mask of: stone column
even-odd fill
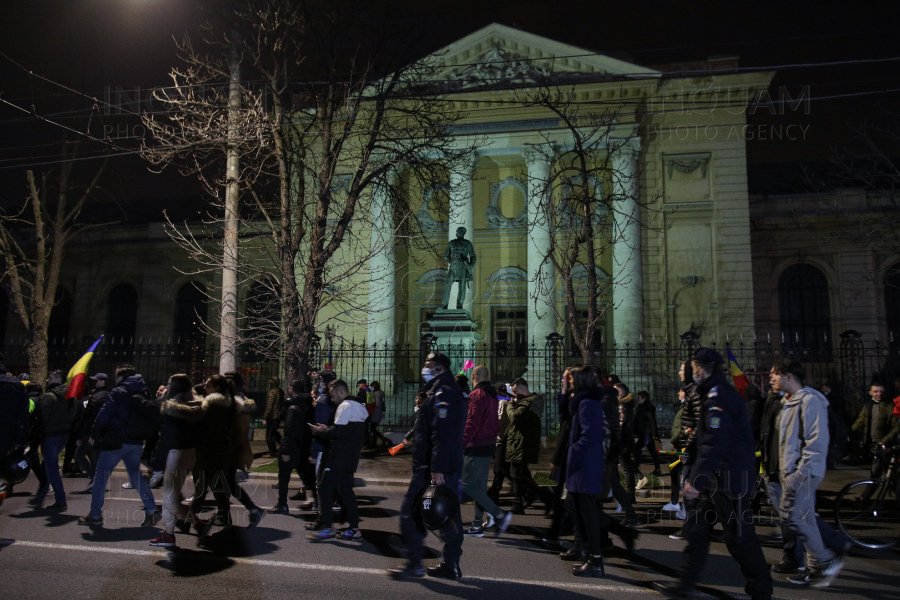
[[[527,342],[530,350],[533,343],[539,351],[536,357],[529,354],[527,379],[533,390],[545,390],[543,352],[548,336],[556,330],[556,315],[550,303],[555,303],[555,273],[552,263],[547,258],[547,253],[551,245],[550,232],[546,211],[551,189],[549,180],[551,173],[552,148],[546,145],[525,145],[523,154],[526,162],[528,182],[527,212],[528,216],[527,243]]]
[[[393,349],[395,345],[396,310],[395,287],[395,250],[393,210],[390,192],[384,183],[373,185],[371,211],[372,226],[370,241],[368,305],[368,320],[366,344],[370,348],[377,343],[378,349],[367,353],[365,377],[370,381],[375,380],[380,381],[382,389],[389,396],[394,393],[394,355],[384,351],[385,347]],[[389,179],[391,185],[395,184],[396,175],[392,172]]]
[[[615,236],[613,254],[613,300],[614,310],[613,319],[614,339],[617,344],[637,344],[643,341],[643,290],[641,242],[642,230],[640,223],[639,184],[638,160],[640,149],[640,139],[633,137],[615,151],[612,160],[613,191],[615,206]]]
[[[478,162],[478,155],[471,155],[466,163],[456,172],[451,173],[450,179],[449,202],[449,225],[448,240],[456,239],[456,229],[463,226],[466,230],[465,238],[474,243],[474,207],[473,180],[477,170]],[[471,286],[467,291],[463,307],[474,320],[474,310],[476,282],[474,280]],[[456,309],[458,294],[457,287],[453,287],[449,298],[448,309]],[[476,245],[475,251],[477,255],[479,251]]]

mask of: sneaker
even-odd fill
[[[90,479],[86,486],[81,492],[82,493],[88,493],[92,491],[94,483],[93,479]]]
[[[361,531],[357,528],[358,529],[348,529],[343,532],[339,536],[341,540],[348,541],[362,541]]]
[[[151,512],[145,512],[145,517],[140,527],[151,527],[156,525],[162,518],[162,512],[158,509],[156,509]]]
[[[673,540],[682,540],[686,539],[682,536],[681,532],[677,532],[679,533],[674,533],[669,535],[668,537]]]
[[[630,527],[637,527],[641,525],[639,518],[636,516],[632,517],[628,517],[622,520],[621,523],[623,526]]]
[[[266,514],[266,511],[258,507],[255,507],[249,511],[248,520],[248,527],[252,528],[258,525]]]
[[[461,579],[462,575],[458,563],[449,563],[443,560],[439,565],[427,568],[427,573],[429,577],[443,578],[457,581]]]
[[[120,486],[124,489],[134,489],[133,484],[132,486],[131,482],[127,482],[123,484]]]
[[[193,501],[195,497],[195,496],[192,495],[182,500],[182,504],[185,505],[190,505]]]
[[[49,511],[60,512],[67,510],[67,504],[63,502],[56,502],[51,505],[45,508]]]
[[[277,504],[267,512],[274,514],[282,514],[286,515],[290,514],[290,509],[286,504],[282,505],[283,504]]]
[[[683,505],[681,505],[676,513],[676,518],[681,520],[685,520],[686,518],[686,511]]]
[[[471,537],[484,537],[484,528],[481,526],[472,526],[466,530],[465,535]]]
[[[305,528],[310,531],[317,531],[321,529],[323,524],[321,522],[318,518],[313,521],[305,524]]]
[[[805,573],[806,569],[805,565],[800,565],[794,562],[789,562],[783,560],[770,566],[770,570],[775,573],[784,574],[791,574]]]
[[[175,521],[175,528],[181,533],[186,535],[190,532],[191,522],[187,520],[177,519]]]
[[[40,497],[36,496],[36,497],[32,498],[27,501],[27,504],[34,507],[41,507],[43,503],[45,497],[41,496]]]
[[[425,570],[421,564],[411,564],[407,563],[387,570],[387,575],[393,579],[398,580],[405,580],[415,578],[421,578],[425,576]]]
[[[483,529],[487,529],[495,526],[496,523],[494,517],[488,513],[484,513],[483,516],[484,520],[483,521]]]
[[[681,505],[676,503],[670,502],[663,506],[661,510],[665,512],[676,512],[681,509]]]
[[[647,477],[643,477],[637,482],[636,486],[636,490],[640,490],[644,488],[649,482],[649,478]]]
[[[513,515],[512,511],[508,511],[504,513],[504,514],[498,525],[496,536],[499,536],[505,534],[511,522]]]
[[[828,587],[837,574],[836,572],[830,575],[826,572],[830,569],[833,571],[835,559],[830,562],[823,569],[811,570],[788,577],[789,582],[796,585],[802,585],[812,587]]]
[[[616,501],[616,514],[619,514],[623,512],[623,508],[622,507],[619,503],[620,502]]]
[[[835,553],[835,557],[825,569],[825,573],[834,577],[840,572],[847,560],[851,546],[850,542],[845,542],[845,543],[841,550]]]
[[[163,473],[156,473],[151,477],[149,481],[149,485],[151,489],[157,489],[162,487],[163,483]]]
[[[165,547],[176,547],[175,535],[163,532],[158,537],[150,540],[148,544],[152,546]]]
[[[326,541],[335,537],[336,533],[333,529],[329,528],[325,528],[318,531],[314,531],[307,535],[307,539],[311,542],[315,542]]]
[[[301,490],[294,494],[289,497],[290,500],[299,501],[305,500],[306,496],[305,492]]]
[[[93,516],[89,514],[85,516],[78,519],[77,523],[84,526],[103,525],[103,516]]]

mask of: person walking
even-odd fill
[[[293,381],[290,387],[292,394],[285,402],[283,409],[285,422],[278,464],[278,499],[276,504],[269,512],[276,514],[289,514],[288,495],[291,472],[296,469],[304,488],[313,499],[316,493],[315,470],[309,459],[312,436],[307,423],[313,422],[315,413],[310,395],[303,381]]]
[[[551,493],[537,485],[532,478],[528,465],[538,463],[541,443],[541,418],[544,400],[541,395],[530,392],[525,378],[518,378],[510,385],[515,395],[506,406],[506,412],[509,419],[509,425],[506,436],[506,459],[509,463],[514,495],[512,510],[513,514],[524,514],[527,495],[540,497],[548,512],[552,510],[553,498]]]
[[[160,535],[149,542],[151,546],[176,547],[175,528],[186,534],[192,525],[188,520],[188,508],[183,505],[183,486],[196,461],[196,448],[201,431],[199,424],[203,417],[203,399],[193,393],[193,382],[187,374],[177,374],[170,377],[163,399],[160,434],[151,459],[151,465],[155,471],[163,471],[163,493],[162,516],[164,528]]]
[[[44,393],[40,383],[30,381],[24,386],[29,400],[30,422],[27,439],[28,449],[25,456],[32,468],[32,472],[38,480],[39,488],[50,485],[46,473],[41,463],[39,449],[43,439],[43,418],[40,403]]]
[[[678,519],[684,519],[686,515],[684,508],[680,501],[682,463],[681,460],[677,460],[675,466],[670,468],[670,501],[661,508],[662,512],[675,512]],[[684,404],[685,394],[683,390],[679,390],[678,394],[679,400],[679,407],[675,414],[670,435],[670,443],[676,451],[683,447],[680,437],[681,435],[681,426],[684,409]]]
[[[748,494],[755,479],[755,444],[743,399],[726,380],[723,369],[725,361],[717,351],[703,347],[694,352],[691,365],[692,373],[702,405],[696,433],[696,455],[691,457],[683,489],[684,498],[697,500],[689,509],[683,530],[688,543],[684,551],[678,581],[674,583],[655,582],[654,587],[664,595],[673,598],[687,598],[700,577],[708,555],[711,531],[717,521],[722,525],[726,548],[739,565],[747,581],[745,590],[752,600],[769,600],[774,592],[771,575],[756,534],[749,508]]]
[[[617,381],[614,385],[618,393],[619,416],[620,426],[620,451],[618,457],[618,463],[624,475],[629,499],[632,504],[636,503],[635,492],[636,488],[635,467],[633,455],[635,445],[634,416],[635,412],[634,403],[634,397],[626,384]]]
[[[885,463],[875,453],[875,448],[880,445],[892,446],[900,433],[900,419],[893,414],[893,404],[886,399],[884,386],[877,382],[872,382],[869,391],[869,398],[865,401],[857,419],[850,430],[860,436],[865,456],[874,457],[870,472],[872,479],[877,479],[882,476]],[[868,487],[861,496],[863,500],[868,500],[878,487],[873,485]]]
[[[81,426],[75,458],[89,478],[88,484],[81,493],[86,493],[92,490],[97,464],[99,460],[100,450],[92,447],[89,441],[94,422],[102,407],[109,398],[108,384],[109,378],[106,373],[98,373],[91,377],[93,389],[87,401],[82,415]]]
[[[278,447],[281,441],[281,437],[278,430],[281,425],[282,417],[282,408],[285,398],[285,392],[279,387],[280,379],[276,376],[271,376],[268,382],[269,388],[265,410],[263,414],[263,424],[266,429],[266,441],[269,452],[269,456],[273,458],[277,457]]]
[[[3,356],[0,354],[0,457],[4,456],[15,448],[25,448],[27,441],[31,418],[29,408],[30,404],[25,387],[20,380],[8,373],[6,367],[3,363]]]
[[[317,542],[333,538],[337,535],[333,528],[333,507],[335,494],[345,509],[348,528],[339,535],[342,540],[361,540],[357,499],[353,491],[354,476],[365,440],[367,412],[364,399],[350,395],[348,384],[340,379],[330,383],[329,390],[332,402],[337,405],[333,426],[318,425],[310,427],[312,435],[327,445],[322,461],[322,467],[317,486],[319,502],[318,519],[320,528],[308,535],[308,540]]]
[[[429,353],[421,373],[427,385],[428,397],[421,406],[414,426],[415,438],[412,461],[413,475],[401,505],[400,518],[400,529],[406,548],[406,563],[388,570],[388,575],[399,580],[422,577],[425,573],[422,564],[425,530],[415,517],[422,495],[429,484],[444,487],[456,495],[458,478],[464,463],[463,440],[467,409],[461,390],[454,380],[449,357],[441,353]],[[437,566],[427,568],[428,576],[459,580],[462,576],[459,564],[464,536],[458,503],[453,513],[437,533],[443,543],[442,562]]]
[[[381,385],[379,381],[372,381],[371,386],[374,402],[374,411],[371,413],[369,427],[369,437],[371,444],[371,448],[377,449],[379,438],[387,448],[391,447],[394,443],[380,432],[378,428],[385,418],[386,410],[386,397],[385,392],[381,389]]]
[[[622,524],[632,528],[639,525],[640,521],[632,503],[631,498],[621,483],[619,475],[619,457],[622,451],[621,419],[622,415],[619,400],[620,391],[612,385],[607,384],[598,373],[599,369],[595,368],[595,375],[599,382],[603,382],[603,394],[602,404],[604,411],[605,422],[610,434],[610,440],[607,450],[608,456],[616,458],[605,461],[603,497],[611,495],[625,514]]]
[[[462,489],[475,503],[475,509],[472,525],[464,534],[469,536],[484,537],[484,528],[482,517],[486,512],[492,521],[497,520],[497,536],[506,532],[512,517],[512,511],[503,511],[487,494],[487,483],[491,461],[495,453],[499,424],[497,417],[499,402],[495,389],[489,381],[489,373],[486,366],[480,365],[472,370],[472,382],[473,388],[470,393],[463,439],[464,448],[464,461],[462,473]]]
[[[148,395],[146,383],[131,364],[117,366],[115,374],[116,387],[111,390],[109,398],[100,410],[94,422],[89,443],[92,447],[99,443],[102,451],[99,457],[95,474],[90,513],[78,520],[78,525],[103,525],[102,511],[106,494],[106,487],[113,470],[120,462],[124,462],[128,476],[133,488],[137,490],[146,511],[141,527],[154,526],[162,516],[156,505],[147,481],[141,475],[140,468],[143,445],[146,437],[137,434],[135,418],[140,418],[139,405]],[[103,445],[103,441],[110,441],[108,446]]]
[[[246,395],[244,379],[240,373],[232,371],[224,374],[225,378],[230,382],[234,391],[235,414],[232,450],[232,461],[226,473],[229,489],[232,496],[240,502],[247,512],[248,526],[253,527],[259,524],[266,512],[254,503],[251,495],[245,492],[238,482],[236,474],[239,470],[246,474],[252,468],[253,456],[249,441],[250,417],[256,410],[256,403]],[[226,528],[222,536],[226,536],[234,532],[233,528]],[[283,410],[279,410],[279,420],[283,414]]]
[[[634,414],[634,431],[635,441],[633,457],[634,461],[634,474],[638,479],[635,489],[639,490],[646,486],[649,480],[640,470],[642,452],[646,448],[649,453],[654,466],[653,474],[657,477],[661,477],[660,460],[657,450],[657,444],[661,444],[659,437],[655,406],[650,400],[650,394],[646,391],[639,391],[637,395],[637,401]]]
[[[67,388],[65,374],[57,369],[49,374],[46,384],[46,391],[40,400],[40,407],[43,426],[43,438],[41,444],[42,463],[40,468],[44,471],[46,478],[40,485],[34,497],[28,503],[33,506],[41,507],[50,487],[53,487],[55,502],[46,508],[52,511],[67,511],[67,502],[58,460],[59,455],[67,444],[76,413],[75,401],[65,399]]]
[[[494,387],[499,400],[498,409],[498,436],[493,469],[494,478],[488,492],[489,497],[498,505],[500,494],[505,480],[511,480],[510,466],[506,456],[506,445],[509,426],[509,418],[506,410],[513,393],[508,385],[498,384]]]

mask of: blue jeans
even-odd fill
[[[141,476],[140,467],[140,459],[143,446],[138,444],[126,444],[117,450],[105,450],[101,452],[97,464],[92,492],[90,515],[94,517],[101,517],[106,491],[107,484],[113,470],[120,462],[124,462],[131,484],[138,492],[147,512],[152,513],[157,507],[147,481]]]
[[[43,457],[42,466],[46,475],[47,484],[40,486],[35,497],[43,500],[49,490],[49,486],[53,487],[56,502],[66,504],[66,498],[59,466],[59,462],[58,455],[65,449],[70,435],[66,433],[50,437],[44,438],[41,445],[41,452]]]

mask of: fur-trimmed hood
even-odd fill
[[[623,397],[618,399],[619,404],[634,404],[634,397],[632,393],[628,393],[627,395]]]
[[[236,405],[237,412],[240,414],[253,414],[256,410],[256,406],[255,401],[251,399],[241,395],[235,395],[234,398]]]
[[[161,413],[165,415],[190,421],[198,421],[203,417],[204,411],[203,398],[190,392],[178,394],[170,398],[165,399],[161,406]]]
[[[232,398],[219,393],[212,393],[202,399],[202,405],[204,410],[208,410],[210,407],[215,406],[223,408],[230,408]]]

